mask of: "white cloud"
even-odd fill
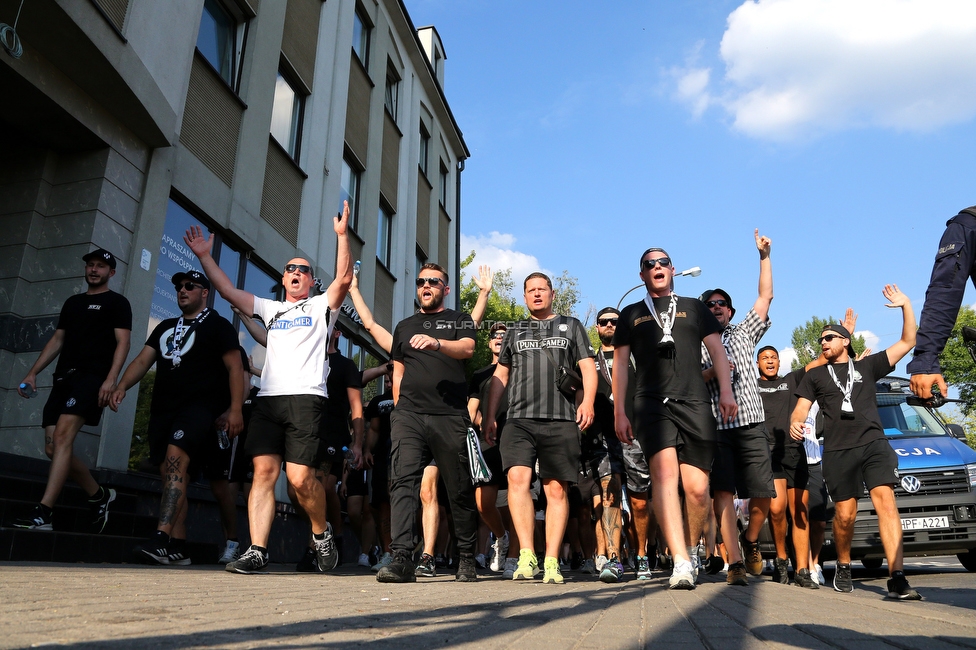
[[[853,332],[854,336],[861,336],[864,340],[866,348],[871,349],[873,353],[881,351],[878,346],[881,338],[870,330],[862,330]]]
[[[466,256],[470,250],[474,250],[476,255],[472,263],[465,270],[467,276],[473,277],[479,265],[487,264],[493,271],[497,271],[512,268],[512,278],[516,287],[520,287],[523,279],[530,273],[541,270],[552,275],[549,271],[542,269],[538,259],[534,256],[513,249],[518,240],[511,234],[493,231],[486,235],[478,235],[473,237],[462,233],[461,238],[461,246],[462,256]]]
[[[780,375],[785,374],[790,371],[792,363],[797,360],[798,357],[794,348],[790,347],[779,350],[780,364]]]
[[[689,62],[683,69],[671,70],[677,99],[688,105],[696,116],[712,105],[719,105],[732,116],[734,128],[750,136],[783,141],[825,131],[856,127],[877,127],[922,132],[971,119],[976,113],[976,4],[968,0],[748,0],[729,15],[719,52],[726,67],[720,90],[712,89],[710,69]]]

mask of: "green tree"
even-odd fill
[[[976,310],[968,306],[963,306],[959,311],[954,328],[939,359],[945,381],[958,389],[963,403],[959,406],[967,417],[976,416],[976,366],[962,338],[961,332],[963,327],[976,327]],[[969,427],[967,422],[967,432]]]
[[[565,316],[580,318],[576,310],[576,306],[580,301],[580,296],[578,286],[578,279],[570,275],[565,269],[560,276],[553,279],[553,288],[555,292],[552,307],[554,313]]]
[[[791,369],[796,370],[803,367],[818,356],[821,348],[818,340],[825,327],[830,324],[838,323],[841,321],[831,316],[824,319],[814,316],[802,326],[794,328],[791,339],[791,344],[798,358],[792,362]],[[863,337],[859,335],[853,335],[852,344],[856,353],[860,354],[864,351],[866,346]]]
[[[494,273],[492,292],[489,297],[483,322],[476,335],[476,347],[474,355],[468,365],[469,372],[490,364],[492,356],[488,346],[488,331],[493,322],[515,322],[529,317],[525,307],[517,301],[514,292],[514,282],[511,269],[505,269]],[[460,302],[461,310],[470,313],[478,300],[479,288],[472,277],[461,286]],[[469,266],[475,257],[473,251],[462,263],[462,268]]]
[[[948,405],[939,410],[939,415],[948,423],[960,424],[966,432],[966,444],[976,450],[976,411],[972,411],[968,414],[957,408],[953,408]],[[965,405],[958,405],[964,409]]]

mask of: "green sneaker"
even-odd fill
[[[526,549],[521,549],[517,567],[512,576],[512,580],[529,579],[534,578],[540,571],[536,555],[533,551]]]
[[[545,557],[544,567],[545,569],[543,580],[543,584],[562,584],[564,580],[559,567],[558,559],[553,557]]]

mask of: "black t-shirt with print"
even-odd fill
[[[672,333],[676,346],[672,352],[662,352],[658,346],[664,331],[658,326],[643,300],[625,307],[621,312],[613,340],[613,346],[629,345],[637,365],[637,387],[634,398],[651,398],[662,401],[666,399],[681,401],[710,402],[700,365],[702,340],[710,334],[721,332],[718,321],[702,302],[697,299],[678,297]],[[655,308],[659,313],[668,311],[671,297],[653,298]]]
[[[392,359],[404,364],[404,372],[400,386],[397,407],[412,412],[430,414],[455,414],[459,411],[466,413],[467,389],[467,380],[463,361],[452,358],[438,350],[417,350],[410,346],[410,340],[414,335],[423,334],[439,340],[448,341],[475,338],[475,327],[470,315],[456,310],[445,309],[434,313],[418,313],[399,322],[394,331],[391,353]]]
[[[777,447],[790,446],[802,446],[802,441],[793,440],[789,433],[791,415],[796,403],[795,390],[805,374],[805,370],[801,368],[784,376],[769,380],[760,376],[758,380],[758,391],[762,399],[765,416],[765,428],[772,441]]]
[[[64,339],[54,374],[60,376],[72,370],[80,371],[103,378],[109,374],[117,343],[114,329],[131,330],[132,316],[130,304],[124,296],[110,290],[94,294],[79,294],[69,297],[62,307],[56,328],[64,331]]]
[[[855,375],[851,398],[854,414],[852,419],[842,418],[843,393],[830,376],[827,365],[810,370],[799,384],[795,394],[811,401],[818,401],[824,418],[824,452],[856,448],[886,437],[876,405],[876,382],[893,371],[894,367],[890,365],[886,350],[872,355],[854,363]],[[846,386],[849,368],[848,362],[831,364],[841,386]]]
[[[614,352],[601,350],[596,351],[595,362],[598,378],[598,386],[596,398],[594,403],[595,413],[594,427],[599,428],[604,435],[615,436],[613,427],[614,420],[612,390],[612,376],[614,357]],[[633,401],[637,386],[636,370],[628,358],[628,384],[626,398],[625,411],[629,419],[633,419]]]
[[[351,437],[348,418],[350,413],[350,403],[347,388],[362,388],[362,375],[354,362],[337,351],[329,354],[329,373],[327,379],[327,388],[328,396],[326,408],[325,434],[327,439],[338,446],[347,445],[351,442]]]
[[[373,450],[374,457],[383,456],[389,453],[391,437],[390,415],[394,408],[392,389],[374,397],[367,405],[364,410],[364,418],[368,426],[372,426],[372,422],[374,418],[378,419],[377,438]]]
[[[156,374],[150,411],[158,413],[176,408],[182,403],[193,402],[209,403],[216,414],[226,409],[230,402],[228,374],[222,358],[227,351],[240,349],[237,333],[231,324],[214,310],[208,310],[202,319],[184,320],[179,367],[173,366],[174,331],[178,322],[176,318],[164,320],[152,332],[145,343],[156,351]]]

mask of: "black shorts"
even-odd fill
[[[218,457],[219,447],[215,421],[218,415],[212,405],[207,403],[185,403],[177,408],[150,414],[148,433],[150,455],[148,460],[157,467],[164,461],[168,446],[172,445],[185,451],[197,471],[208,465],[221,463]],[[225,471],[229,473],[229,454]]]
[[[476,482],[475,486],[493,486],[502,489],[507,489],[507,477],[504,469],[499,445],[487,446],[484,440],[480,440],[482,455],[491,473],[491,479],[487,481],[480,481]]]
[[[718,443],[710,477],[710,486],[713,494],[717,491],[736,493],[739,499],[754,498],[775,497],[775,491],[768,442],[764,423],[760,423],[724,430],[717,431]]]
[[[505,433],[500,442],[500,447],[503,464],[506,473],[512,466],[534,467],[537,459],[539,463],[539,477],[544,480],[551,479],[572,483],[577,481],[579,473],[579,429],[574,421],[530,419],[507,419]]]
[[[316,395],[263,396],[256,397],[245,451],[252,457],[262,455],[278,455],[286,462],[318,468],[323,446],[320,437],[321,421],[325,416],[326,398]]]
[[[864,496],[865,485],[869,490],[882,485],[895,485],[898,481],[898,458],[886,439],[879,439],[865,445],[852,449],[825,451],[823,455],[824,478],[829,495],[835,503]]]
[[[94,375],[77,371],[72,371],[62,376],[55,376],[53,387],[42,413],[42,427],[56,426],[60,416],[64,414],[80,416],[84,417],[84,424],[88,426],[95,426],[99,423],[103,408],[98,406],[98,392],[105,379]]]
[[[346,478],[346,498],[356,496],[363,497],[368,496],[369,490],[366,478],[367,472],[364,470],[350,470]]]
[[[602,497],[602,490],[600,481],[598,477],[596,478],[581,474],[577,485],[582,503],[591,508],[594,500]]]
[[[819,463],[808,465],[808,475],[807,488],[809,492],[808,513],[809,520],[826,522],[828,519],[828,496],[826,486],[823,477],[822,465]]]
[[[669,399],[666,403],[652,397],[638,397],[634,403],[634,434],[648,460],[665,448],[676,448],[679,463],[691,465],[707,472],[711,470],[716,444],[715,422],[709,402],[677,402]]]
[[[802,445],[787,445],[780,447],[771,447],[770,451],[773,475],[774,479],[786,479],[788,488],[807,490],[808,475],[806,454]]]
[[[622,444],[624,472],[626,476],[626,485],[628,492],[638,494],[649,493],[651,483],[648,464],[638,440],[634,439],[633,444]]]

